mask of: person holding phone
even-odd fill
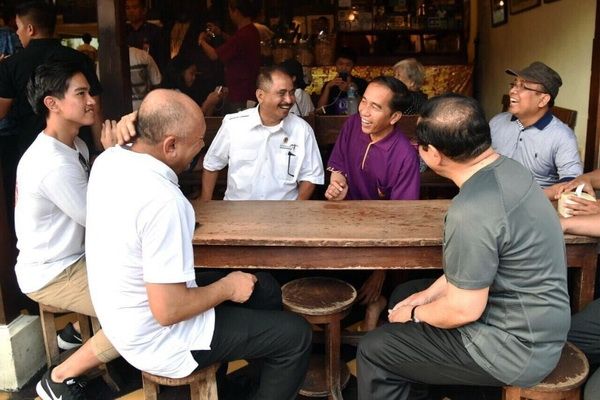
[[[352,75],[352,70],[356,62],[357,56],[353,49],[346,47],[342,47],[338,52],[335,63],[338,76],[324,84],[317,106],[317,111],[327,115],[341,115],[347,113],[347,91],[351,84],[355,86],[357,92],[356,95],[360,98],[366,89],[368,82],[361,78]]]

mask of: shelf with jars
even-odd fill
[[[319,0],[309,0],[301,6],[291,5],[280,0],[268,0],[269,5],[267,15],[291,21],[298,26],[298,32],[304,35],[306,44],[297,39],[293,40],[296,57],[301,53],[306,54],[306,48],[312,48],[314,65],[324,65],[335,52],[336,48],[347,46],[355,49],[359,57],[358,63],[365,65],[388,65],[404,57],[417,57],[421,62],[429,64],[458,64],[467,62],[466,46],[468,41],[470,0],[336,0],[323,3]],[[308,65],[310,58],[305,56],[303,64]]]

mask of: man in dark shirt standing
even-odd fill
[[[209,37],[206,31],[199,34],[198,43],[209,59],[214,61],[218,59],[223,62],[225,69],[225,83],[229,90],[226,108],[227,113],[237,112],[246,108],[248,100],[256,102],[255,92],[256,88],[256,81],[260,68],[260,35],[252,20],[256,17],[258,10],[254,0],[229,0],[228,5],[230,18],[238,30],[224,44],[215,49],[209,42]]]
[[[164,37],[162,28],[157,25],[150,23],[146,20],[147,9],[145,0],[126,0],[125,5],[126,18],[129,23],[126,26],[126,33],[128,46],[138,48],[146,51],[150,54],[157,64],[162,73],[166,64],[169,59],[167,42]]]

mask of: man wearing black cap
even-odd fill
[[[497,115],[490,122],[493,148],[499,153],[516,160],[530,170],[549,198],[555,198],[552,185],[570,180],[582,173],[582,165],[575,135],[571,129],[552,114],[552,108],[562,82],[557,72],[541,62],[535,62],[521,70],[506,69],[506,73],[515,77],[510,86],[509,95],[510,99],[508,111]]]

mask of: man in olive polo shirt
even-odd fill
[[[448,208],[444,222],[443,275],[434,282],[412,281],[399,286],[390,297],[389,324],[371,331],[361,339],[357,352],[358,391],[360,400],[407,400],[415,388],[413,383],[451,385],[502,386],[506,385],[533,386],[549,374],[558,362],[570,326],[570,310],[567,290],[565,246],[557,214],[530,173],[519,163],[496,153],[491,146],[490,130],[481,107],[474,99],[451,94],[431,99],[423,105],[417,131],[420,156],[434,172],[451,180],[461,189]]]

